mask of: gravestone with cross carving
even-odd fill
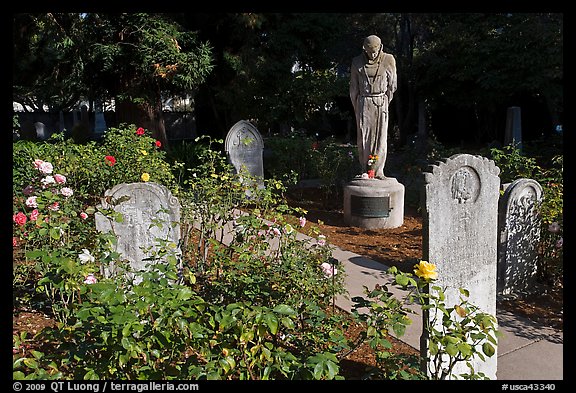
[[[255,126],[246,120],[240,120],[229,131],[225,140],[225,150],[229,161],[233,166],[236,172],[245,178],[249,177],[259,187],[263,187],[264,172],[263,167],[263,156],[264,144],[261,135]]]

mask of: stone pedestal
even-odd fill
[[[347,225],[370,229],[389,228],[394,228],[399,227],[403,224],[405,187],[394,178],[387,178],[385,179],[355,179],[349,182],[344,188],[344,220]]]

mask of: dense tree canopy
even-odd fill
[[[486,140],[495,139],[494,126],[490,121],[496,118],[497,111],[512,105],[520,106],[528,98],[536,99],[548,110],[552,121],[556,124],[560,121],[559,115],[562,111],[562,86],[563,82],[562,61],[562,14],[443,14],[428,20],[430,24],[425,39],[418,48],[419,53],[415,60],[415,85],[421,96],[426,97],[432,108],[447,106],[456,110],[471,110],[479,122],[477,136]]]
[[[15,63],[15,101],[19,102],[24,97],[39,97],[48,102],[57,96],[59,101],[68,100],[55,109],[69,109],[81,97],[93,101],[114,98],[118,122],[134,123],[149,129],[167,146],[162,111],[162,97],[174,94],[183,94],[193,91],[204,79],[212,69],[211,47],[207,44],[198,42],[194,32],[184,30],[169,17],[161,14],[107,14],[90,13],[86,14],[63,14],[17,15],[15,19],[15,37],[19,32],[15,47],[15,52],[22,52]],[[46,97],[45,86],[49,86],[50,96]]]
[[[15,14],[13,21],[13,100],[21,104],[25,109],[30,108],[36,111],[43,111],[45,106],[54,111],[66,110],[76,105],[78,101],[88,90],[83,82],[84,64],[87,60],[83,55],[82,28],[82,20],[79,14],[48,14]]]
[[[552,125],[562,121],[563,71],[562,55],[563,35],[563,15],[550,13],[431,13],[374,13],[368,14],[309,13],[65,14],[18,14],[14,16],[14,101],[37,108],[46,103],[51,110],[68,109],[81,97],[94,101],[115,98],[120,119],[145,125],[163,135],[161,98],[172,95],[194,95],[198,132],[222,136],[239,119],[253,119],[261,130],[284,131],[294,128],[313,133],[340,133],[351,116],[348,94],[349,68],[352,57],[360,53],[363,37],[377,33],[382,39],[385,50],[397,57],[398,89],[393,103],[390,126],[403,142],[419,129],[419,119],[425,118],[431,130],[438,134],[446,133],[454,114],[466,116],[467,131],[476,143],[499,139],[504,126],[501,116],[507,106],[536,103],[548,119],[543,132],[551,132]]]

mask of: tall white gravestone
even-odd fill
[[[96,214],[96,228],[101,232],[107,232],[112,231],[118,238],[116,251],[120,253],[123,258],[128,260],[131,268],[136,272],[145,270],[147,264],[152,262],[145,259],[152,256],[152,252],[147,250],[155,249],[160,244],[158,239],[167,240],[176,244],[175,252],[179,254],[180,228],[180,203],[165,186],[154,183],[131,183],[117,185],[106,191],[100,207],[104,209],[111,209],[122,214],[123,222],[117,222],[99,213]],[[102,272],[107,277],[115,275],[117,271],[113,265]]]
[[[500,183],[499,174],[500,170],[492,161],[482,157],[465,154],[458,154],[432,166],[425,175],[423,202],[424,206],[423,233],[423,258],[437,267],[438,277],[434,284],[443,288],[447,286],[445,302],[447,307],[453,307],[460,303],[460,288],[470,290],[469,302],[479,307],[482,312],[496,316],[496,300],[498,205]],[[496,379],[497,355],[495,354],[484,361],[477,359],[472,361],[475,371],[484,373],[489,379]],[[452,372],[450,379],[457,379],[460,374],[469,373],[469,368],[461,361]],[[430,321],[434,317],[432,308],[430,312]],[[422,345],[427,346],[425,338]]]
[[[523,292],[528,290],[532,287],[536,280],[538,257],[538,246],[540,239],[540,229],[539,208],[542,201],[543,189],[537,181],[530,179],[518,179],[507,186],[499,202],[498,262],[498,275],[497,288],[499,294],[507,295],[516,292]]]

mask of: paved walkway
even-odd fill
[[[543,326],[529,320],[506,311],[497,310],[497,318],[502,335],[499,339],[497,357],[497,371],[496,375],[498,380],[563,380],[563,332]],[[355,296],[365,296],[364,285],[371,289],[377,284],[384,285],[391,282],[391,278],[386,272],[389,268],[380,263],[351,252],[336,248],[333,253],[334,257],[343,263],[346,274],[345,284],[349,293],[349,297],[339,296],[336,303],[339,307],[350,311],[352,306],[351,298]],[[422,331],[422,322],[419,308],[413,307],[417,315],[410,315],[414,322],[409,325],[404,336],[398,338],[413,347],[419,350],[419,342]],[[403,297],[403,291],[391,285],[387,288],[399,298]]]

